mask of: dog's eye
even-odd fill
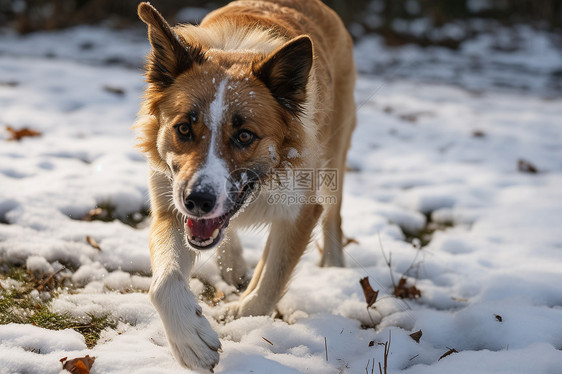
[[[178,135],[180,139],[185,141],[193,139],[192,138],[192,130],[190,124],[185,122],[183,122],[174,126]]]
[[[249,146],[255,139],[256,135],[251,132],[247,130],[240,130],[236,135],[234,139],[237,145],[243,147]]]

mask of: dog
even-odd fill
[[[227,306],[232,317],[270,314],[283,294],[293,270],[310,241],[313,230],[319,221],[323,238],[320,266],[343,266],[341,218],[340,213],[346,157],[356,120],[353,94],[356,76],[351,38],[339,17],[319,0],[241,1],[233,2],[208,14],[199,25],[170,26],[156,9],[147,2],[138,6],[138,16],[148,27],[148,38],[152,47],[146,63],[146,90],[136,125],[140,149],[146,154],[150,167],[149,187],[152,218],[149,243],[153,276],[149,297],[161,317],[172,353],[178,362],[185,367],[212,370],[219,360],[220,341],[189,288],[189,276],[198,252],[220,247],[217,257],[224,280],[239,288],[247,287],[237,303]],[[248,283],[238,232],[241,227],[269,224],[270,231],[263,255]],[[320,172],[331,172],[331,178],[323,180]]]

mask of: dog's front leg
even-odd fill
[[[277,302],[284,293],[292,272],[310,241],[311,234],[322,211],[322,207],[318,205],[302,205],[298,218],[293,222],[281,221],[273,222],[262,258],[257,266],[252,279],[240,302],[237,312],[237,316],[264,315],[273,311]]]
[[[180,221],[173,212],[163,211],[156,197],[153,201],[153,221],[151,226],[150,239],[151,261],[153,274],[153,278],[149,294],[151,301],[157,310],[164,325],[169,345],[174,356],[179,363],[188,368],[202,368],[210,370],[218,363],[220,342],[217,334],[203,315],[196,298],[189,288],[189,275],[195,259],[195,253],[184,245],[184,230]]]
[[[242,247],[235,228],[231,226],[226,229],[225,238],[218,249],[216,259],[218,265],[221,272],[222,277],[224,281],[240,290],[241,289],[245,288],[248,282],[247,274],[247,266],[242,255]]]

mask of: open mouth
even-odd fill
[[[190,218],[186,217],[185,222],[185,229],[188,243],[194,248],[200,250],[205,250],[213,248],[221,242],[224,236],[224,230],[228,225],[231,219],[247,201],[249,196],[257,189],[257,182],[250,182],[245,185],[238,194],[233,206],[228,212],[218,217],[207,219]]]

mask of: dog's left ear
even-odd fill
[[[153,6],[146,2],[138,4],[138,15],[140,19],[148,25],[148,36],[153,50],[148,62],[147,71],[147,78],[148,82],[163,88],[167,87],[172,84],[175,78],[183,72],[187,70],[195,63],[200,63],[204,61],[205,57],[200,47],[190,45],[172,29],[162,16]]]
[[[303,106],[306,101],[306,88],[313,61],[313,48],[311,39],[307,36],[300,36],[288,42],[275,51],[264,60],[254,64],[253,69],[254,75],[264,83],[269,89],[276,100],[293,114],[296,115],[303,111]]]

